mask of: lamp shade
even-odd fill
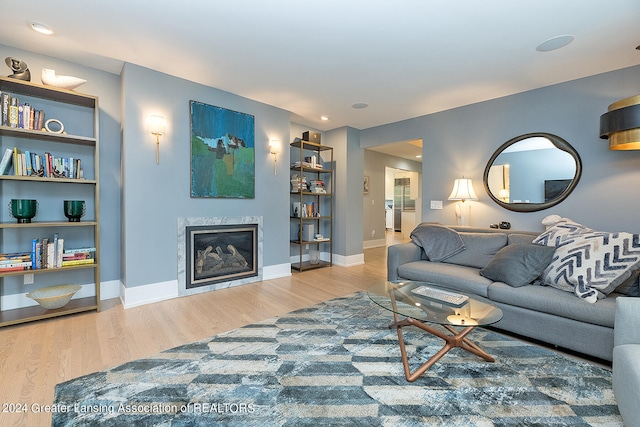
[[[155,115],[151,115],[149,121],[150,133],[156,135],[164,135],[165,131],[165,121],[163,116]]]
[[[272,139],[269,141],[269,145],[270,153],[273,154],[280,154],[281,152],[281,141],[276,139]]]
[[[609,139],[609,148],[612,150],[640,150],[640,95],[631,97],[621,100],[609,105],[608,112],[602,115],[600,119],[600,139]]]
[[[454,184],[453,190],[447,200],[463,200],[461,201],[470,200],[477,200],[478,198],[473,188],[472,179],[463,178],[459,179],[455,179]]]

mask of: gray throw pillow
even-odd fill
[[[529,243],[525,244],[516,244],[508,245],[498,251],[486,267],[480,270],[481,275],[492,280],[502,282],[514,287],[520,287],[529,284],[539,277],[552,260],[555,251],[554,247]]]

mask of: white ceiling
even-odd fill
[[[0,0],[0,43],[119,74],[125,61],[211,86],[291,111],[294,121],[323,131],[349,125],[359,130],[626,67],[640,64],[640,51],[634,49],[640,44],[640,0],[326,0],[322,1],[298,0],[196,0],[181,2],[161,0],[120,0],[98,1],[76,0]],[[574,42],[559,50],[544,53],[536,51],[536,46],[549,38],[566,34],[575,36]],[[27,21],[38,21],[52,26],[56,35],[45,37],[28,28]],[[368,109],[351,108],[356,102],[368,103]],[[328,122],[320,121],[320,115],[332,116]],[[37,72],[33,80],[39,82]]]

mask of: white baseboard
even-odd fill
[[[369,249],[373,248],[386,246],[386,239],[378,239],[374,240],[369,240],[363,241],[363,249]]]
[[[276,265],[263,267],[263,280],[267,280],[291,276],[291,263],[284,263],[282,264]]]
[[[120,296],[121,280],[111,280],[113,281],[101,282],[100,293],[100,299],[105,300],[115,298],[119,298]]]
[[[359,265],[363,265],[365,263],[364,258],[364,253],[354,255],[346,256],[334,254],[333,259],[333,263],[338,266],[345,267],[351,267]]]
[[[124,308],[126,309],[138,306],[175,298],[179,296],[178,291],[178,279],[169,281],[127,288],[122,283],[121,287],[120,296]]]

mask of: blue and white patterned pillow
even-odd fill
[[[566,218],[560,218],[532,242],[538,244],[556,247],[553,259],[542,275],[545,284],[567,291],[573,292],[579,297],[590,303],[596,302],[600,294],[606,295],[631,276],[634,270],[640,269],[640,235],[623,232],[614,233],[597,231],[584,226]]]

